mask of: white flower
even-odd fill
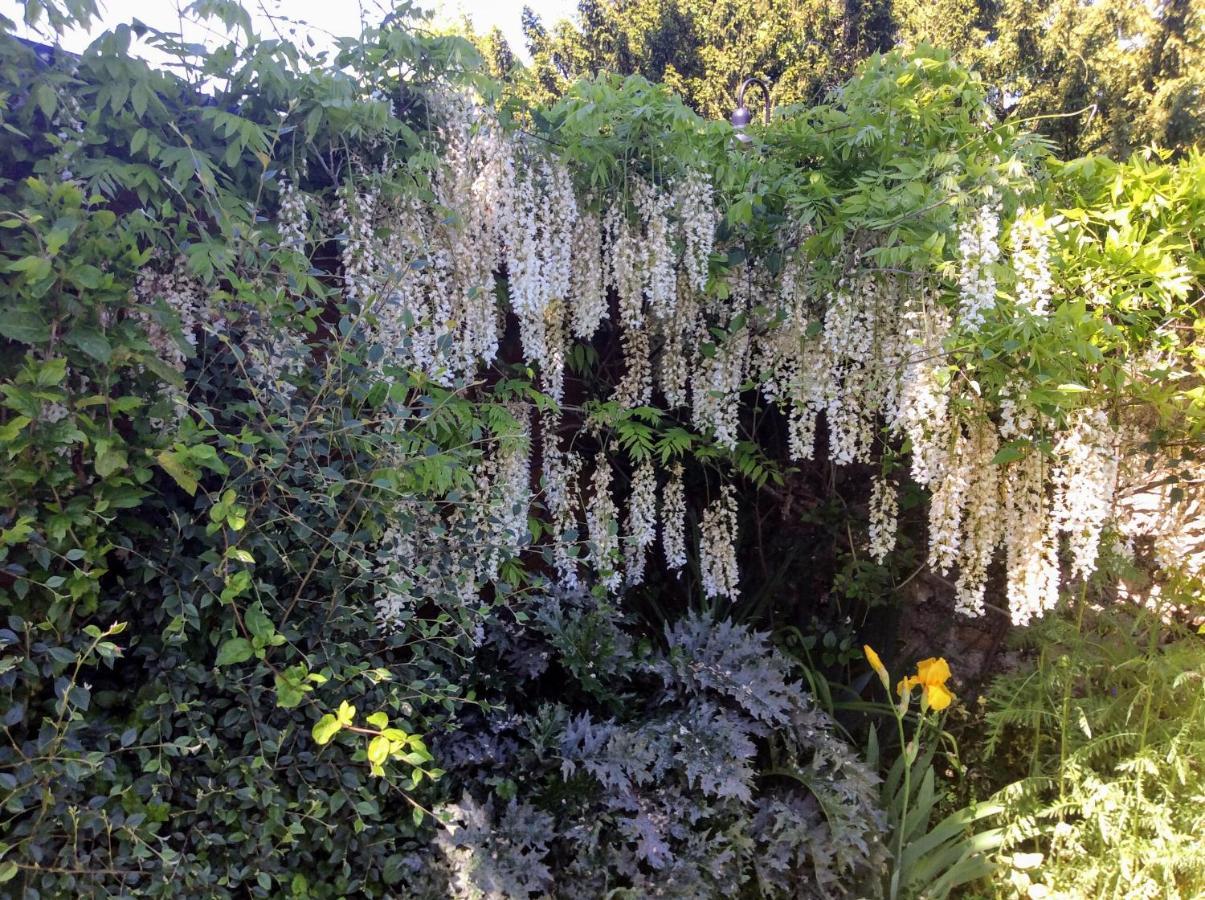
[[[1111,425],[1106,413],[1098,409],[1081,409],[1071,415],[1066,429],[1059,434],[1054,451],[1054,493],[1052,514],[1057,527],[1068,536],[1072,576],[1087,578],[1096,567],[1101,534],[1111,514],[1118,476],[1119,458],[1119,435]]]
[[[1057,604],[1060,582],[1057,555],[1056,528],[1051,518],[1045,490],[1043,457],[1035,449],[1007,467],[1003,482],[1004,543],[1006,550],[1007,591],[1012,622],[1017,625],[1025,625]]]
[[[874,479],[869,507],[869,550],[871,557],[880,563],[884,562],[887,556],[895,548],[898,513],[898,486],[889,476],[881,475]]]
[[[304,195],[288,180],[282,179],[280,183],[280,196],[277,223],[282,245],[303,253],[305,252],[309,225],[309,215]]]
[[[619,527],[617,511],[611,491],[611,468],[604,454],[600,454],[591,481],[591,494],[587,502],[586,518],[590,547],[590,561],[601,582],[610,590],[618,590],[621,584],[621,558],[618,534]]]
[[[722,596],[735,601],[739,596],[739,574],[736,556],[736,544],[738,532],[736,497],[734,488],[727,484],[722,487],[720,496],[706,508],[701,525],[701,534],[699,555],[704,595],[709,598]]]
[[[999,506],[999,466],[992,463],[1000,446],[994,425],[987,419],[985,410],[978,410],[979,415],[968,424],[968,435],[959,447],[970,475],[964,498],[965,506],[958,558],[959,573],[956,585],[956,609],[969,617],[983,614],[983,600],[987,569],[1000,539],[1001,529]]]
[[[689,285],[695,290],[701,292],[705,290],[708,278],[709,257],[714,247],[716,230],[720,216],[715,204],[712,184],[705,172],[692,170],[675,185],[672,201],[674,211],[680,223],[684,247],[682,269]]]
[[[1045,315],[1048,311],[1050,297],[1053,283],[1049,265],[1049,234],[1045,221],[1034,211],[1020,210],[1011,228],[1010,239],[1013,252],[1013,266],[1016,277],[1016,300],[1018,305],[1035,315]]]
[[[557,440],[558,417],[549,412],[541,417],[543,476],[546,505],[552,525],[552,548],[553,560],[561,585],[569,589],[575,588],[579,585],[577,547],[579,543],[577,518],[580,505],[578,482],[582,466],[582,458],[578,453],[560,451]]]
[[[962,326],[973,331],[983,324],[986,312],[996,305],[996,277],[993,269],[1000,256],[999,241],[999,201],[994,192],[989,192],[987,198],[959,228],[959,253],[961,260],[961,268],[959,277],[960,303],[959,319]]]
[[[683,467],[676,463],[670,469],[668,478],[662,490],[661,505],[661,537],[663,551],[667,567],[672,570],[681,569],[687,563],[686,546],[686,509],[683,479]]]
[[[638,463],[633,474],[628,507],[628,513],[625,543],[626,581],[628,585],[637,585],[643,581],[647,548],[656,540],[656,480],[654,468],[651,459],[645,459]]]

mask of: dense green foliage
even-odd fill
[[[1039,118],[1036,127],[1055,141],[1066,156],[1102,151],[1122,156],[1151,143],[1184,150],[1198,145],[1205,129],[1200,110],[1205,107],[1205,24],[1200,6],[1181,0],[1153,4],[1129,0],[1102,0],[1086,5],[1075,0],[980,2],[973,0],[811,0],[786,4],[763,0],[581,0],[575,23],[561,22],[550,29],[529,13],[523,23],[532,65],[517,78],[522,94],[542,101],[560,93],[579,76],[602,71],[639,74],[672,87],[691,106],[710,118],[726,117],[733,108],[736,86],[749,75],[770,81],[777,105],[812,104],[849,75],[868,54],[893,47],[940,46],[998,88],[992,105],[1013,118]]]
[[[407,632],[382,633],[372,613],[369,551],[389,524],[406,521],[407,505],[449,493],[492,435],[507,434],[507,415],[489,399],[469,401],[397,373],[388,387],[369,371],[356,320],[337,313],[327,275],[263,217],[276,202],[280,174],[365,134],[414,154],[414,133],[347,75],[302,72],[294,49],[260,43],[233,60],[215,56],[195,73],[230,77],[222,106],[124,53],[132,35],[125,29],[107,36],[76,63],[41,67],[29,49],[5,37],[4,334],[4,675],[4,879],[28,892],[205,896],[238,891],[348,894],[396,882],[393,845],[416,833],[411,794],[429,758],[420,742],[398,748],[407,760],[375,778],[364,761],[368,739],[386,726],[363,716],[380,711],[396,727],[429,734],[446,698],[458,697],[462,637],[478,613],[438,596]],[[406,66],[415,78],[455,78],[459,59],[473,56],[461,41],[379,32],[355,49],[382,67]],[[167,295],[175,275],[193,275],[222,298],[225,322],[201,332],[166,305],[136,308],[137,279],[160,276]],[[359,707],[359,733],[322,749],[311,739],[310,724],[346,697]],[[291,384],[274,383],[263,374],[271,355],[290,357]],[[406,428],[387,434],[378,424],[385,409],[407,409]],[[283,335],[322,335],[312,349]],[[180,359],[180,372],[163,362],[164,345]]]
[[[999,798],[1004,807],[1005,857],[1015,868],[999,893],[1008,896],[1010,888],[1023,896],[1031,883],[1040,883],[1063,896],[1092,897],[1154,896],[1184,898],[1199,897],[1205,889],[1205,869],[1199,852],[1205,790],[1205,662],[1200,636],[1163,617],[1168,605],[1156,602],[1153,610],[1085,608],[1043,623],[1024,636],[1037,657],[1031,665],[999,678],[988,693],[986,758],[1024,777],[1002,789]]]
[[[896,893],[885,860],[902,826],[914,862],[935,848],[963,860],[965,816],[930,827],[936,769],[927,756],[901,791],[914,816],[898,815],[901,775],[879,788],[815,693],[801,688],[800,668],[748,622],[801,653],[820,642],[829,676],[846,679],[857,632],[889,631],[873,613],[896,604],[925,538],[916,523],[882,566],[861,553],[869,467],[790,462],[781,417],[748,390],[733,450],[659,400],[633,408],[612,400],[614,331],[572,345],[564,425],[626,478],[642,459],[683,462],[692,494],[727,476],[754,505],[739,556],[761,574],[739,600],[703,603],[697,559],[677,579],[662,571],[625,598],[563,593],[550,584],[546,508],[534,503],[522,553],[492,544],[485,522],[445,534],[485,458],[531,441],[523,422],[556,406],[514,346],[478,378],[439,384],[417,371],[386,365],[373,328],[382,310],[343,291],[349,235],[321,215],[367,190],[433,207],[441,141],[437,108],[452,88],[497,93],[468,41],[426,32],[407,10],[326,58],[253,34],[238,4],[199,3],[233,32],[231,43],[206,52],[159,33],[145,38],[181,61],[184,78],[150,68],[130,53],[131,29],[106,34],[80,58],[43,59],[7,34],[0,39],[0,230],[0,699],[0,880],[24,896],[325,896],[502,892],[576,883],[585,897],[679,878],[684,896]],[[812,317],[844,275],[842,250],[865,250],[867,269],[926,283],[947,306],[955,302],[958,222],[990,189],[1012,219],[1023,209],[1052,223],[1052,315],[1027,317],[1014,301],[1016,272],[1000,262],[1001,302],[979,330],[945,348],[957,404],[995,409],[1016,388],[1053,423],[1088,405],[1141,408],[1150,443],[1192,447],[1202,428],[1200,317],[1205,170],[1201,157],[1059,160],[1022,125],[993,120],[986,84],[936,50],[874,56],[828,101],[794,111],[740,146],[725,123],[702,119],[668,88],[604,75],[579,81],[546,108],[507,108],[569,170],[583,195],[630,198],[636,178],[663,185],[693,168],[711,174],[722,216],[706,289],[720,307],[749,259],[777,274],[800,246],[811,260]],[[415,584],[467,557],[497,561],[481,592],[433,591],[385,628],[375,607],[389,572],[382,549],[399,534],[429,538],[409,564]],[[1063,739],[1061,790],[1085,790],[1084,754]],[[1150,728],[1126,758],[1151,761],[1177,734]],[[1195,685],[1163,658],[1168,710]],[[1000,464],[1051,448],[1038,432],[1003,449]],[[313,214],[300,235],[285,228],[284,206],[296,195]],[[875,438],[885,468],[909,451],[886,433]],[[1071,682],[1043,662],[1042,702]],[[1108,666],[1085,654],[1075,678],[1104,678]],[[1049,742],[1035,744],[1035,775],[1051,778]],[[201,295],[214,320],[181,318]],[[1117,712],[1083,705],[1091,729]],[[1150,802],[1140,773],[1130,797]],[[904,875],[904,895],[924,881]]]

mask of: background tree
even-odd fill
[[[1180,152],[1197,143],[1205,126],[1205,58],[1202,11],[1189,0],[1101,0],[1086,6],[1076,0],[807,0],[794,4],[746,0],[580,0],[576,22],[561,22],[549,30],[529,8],[524,11],[524,30],[532,62],[521,92],[543,101],[560,94],[574,78],[603,71],[638,75],[667,84],[703,116],[724,117],[731,111],[736,85],[749,75],[770,81],[778,106],[811,101],[847,76],[860,59],[891,47],[931,45],[946,48],[997,86],[996,105],[1000,116],[1043,117],[1036,126],[1068,156],[1103,151],[1118,157],[1153,142]]]
[[[1201,7],[1188,0],[1148,3],[1137,0],[1103,0],[1086,6],[1077,2],[1036,3],[1031,0],[1005,0],[991,28],[995,39],[983,52],[982,72],[1005,90],[1006,99],[1015,99],[1012,115],[1066,114],[1065,118],[1045,120],[1041,130],[1057,142],[1065,155],[1105,152],[1118,156],[1152,142],[1182,151],[1200,141],[1205,123],[1202,112],[1205,95],[1205,40]]]
[[[491,77],[498,79],[504,79],[510,77],[518,62],[511,47],[505,36],[499,28],[495,26],[485,37],[480,39],[479,46],[487,70]]]

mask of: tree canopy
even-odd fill
[[[1068,156],[1103,151],[1119,157],[1151,143],[1181,151],[1197,144],[1205,128],[1205,14],[1189,0],[1092,0],[832,0],[801,0],[795,3],[751,0],[580,0],[576,20],[547,25],[527,8],[522,19],[531,65],[518,76],[527,97],[545,102],[560,93],[577,77],[602,71],[640,75],[673,88],[693,108],[709,118],[725,117],[733,107],[735,87],[748,75],[770,81],[778,106],[814,102],[848,77],[859,60],[890,47],[941,46],[998,88],[992,100],[999,114],[1029,119]]]

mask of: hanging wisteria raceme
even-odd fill
[[[162,361],[178,371],[183,371],[187,358],[194,355],[200,333],[222,334],[226,328],[225,318],[210,304],[208,294],[201,283],[189,274],[186,260],[179,259],[170,264],[149,264],[140,271],[134,286],[134,298],[138,308],[137,315],[146,332],[151,347]]]
[[[736,550],[738,535],[737,504],[735,490],[731,484],[724,484],[721,495],[705,509],[701,525],[699,554],[702,584],[706,598],[724,597],[734,602],[739,596],[739,574]]]
[[[382,256],[384,248],[374,232],[379,190],[376,179],[361,175],[362,186],[354,185],[350,180],[342,186],[332,210],[328,231],[344,236],[340,247],[344,297],[363,307],[371,305],[387,287],[387,283],[382,277],[385,273],[385,262]]]
[[[828,405],[829,397],[835,392],[833,367],[827,344],[814,329],[808,310],[808,297],[804,282],[808,265],[802,254],[795,254],[784,267],[775,293],[777,317],[760,330],[754,349],[753,369],[759,381],[762,394],[785,413],[788,419],[789,453],[794,461],[814,458],[817,419]]]
[[[690,380],[691,415],[693,424],[699,431],[712,435],[717,444],[730,450],[736,449],[739,439],[741,394],[755,362],[751,313],[764,299],[774,285],[762,266],[743,265],[732,269],[727,280],[728,295],[724,303],[711,303],[711,314],[723,327],[710,332],[700,324],[697,333],[702,341]]]
[[[1086,408],[1074,413],[1055,445],[1053,516],[1058,528],[1067,536],[1073,577],[1086,578],[1095,570],[1101,535],[1111,516],[1117,486],[1121,440],[1103,410]]]
[[[675,255],[668,215],[673,198],[642,179],[634,179],[633,200],[643,228],[643,235],[639,241],[640,261],[644,300],[651,314],[660,320],[671,317],[676,298]]]
[[[566,359],[569,351],[568,310],[566,301],[555,297],[548,304],[544,312],[544,333],[546,342],[547,354],[541,365],[540,374],[540,383],[543,391],[559,404],[563,401]]]
[[[669,469],[669,476],[662,489],[660,515],[661,537],[663,553],[667,567],[671,570],[679,570],[687,564],[686,543],[686,513],[685,490],[683,480],[684,469],[680,463],[674,463]]]
[[[540,250],[539,205],[542,199],[537,172],[525,166],[517,176],[507,230],[504,240],[508,298],[512,310],[519,323],[523,353],[527,359],[541,361],[546,355],[544,328],[544,308],[550,296],[545,282]]]
[[[384,203],[375,184],[377,176],[366,176],[367,188],[354,190],[350,183],[342,190],[330,226],[333,232],[343,234],[342,257],[345,296],[357,306],[370,342],[380,350],[373,356],[382,370],[389,366],[415,368],[445,382],[451,378],[451,371],[437,359],[439,348],[434,317],[438,311],[450,316],[445,300],[451,279],[449,254],[434,241],[426,223],[429,215],[425,206],[414,197]]]
[[[1045,434],[1048,430],[1043,416],[1025,397],[1023,389],[1017,381],[1011,379],[1002,387],[997,403],[997,413],[999,420],[999,433],[1002,440],[1009,441],[1023,441],[1038,435]]]
[[[608,315],[603,250],[603,238],[602,223],[598,213],[586,209],[581,212],[574,229],[571,282],[571,330],[574,337],[586,341],[590,340]]]
[[[855,253],[852,262],[855,272],[842,278],[827,299],[821,342],[831,367],[825,409],[829,432],[829,458],[836,463],[870,462],[876,417],[879,413],[880,385],[875,373],[876,355],[889,328],[882,318],[887,314],[882,281],[874,276],[857,274],[860,258]]]
[[[660,324],[661,350],[657,367],[658,385],[669,407],[675,409],[687,406],[691,372],[697,367],[697,350],[704,327],[702,313],[695,291],[684,274],[679,273],[677,283],[678,297],[672,318]]]
[[[600,456],[591,479],[590,492],[586,507],[587,531],[590,543],[589,560],[600,582],[611,590],[618,590],[622,582],[622,556],[620,547],[618,513],[612,493],[612,477],[610,464],[604,456]]]
[[[1003,480],[1003,514],[1009,608],[1013,624],[1024,625],[1055,606],[1058,602],[1060,582],[1057,554],[1057,528],[1051,516],[1047,497],[1043,456],[1036,450],[1031,450],[1021,459],[1008,465]]]
[[[799,343],[800,349],[790,388],[789,450],[792,460],[809,460],[814,458],[818,417],[825,407],[829,390],[829,358],[822,341],[817,337],[812,339],[802,339]]]
[[[736,448],[739,436],[740,393],[745,377],[749,354],[749,333],[747,328],[743,327],[729,334],[725,341],[711,346],[710,352],[703,353],[691,381],[692,423],[702,432],[712,434],[717,444],[731,450]]]
[[[951,317],[927,292],[919,292],[909,299],[902,314],[901,332],[908,350],[893,408],[888,411],[888,422],[893,433],[908,440],[911,446],[910,472],[913,480],[923,487],[932,487],[946,470],[951,437],[951,425],[949,411],[949,367],[945,359],[944,343],[951,327]]]
[[[643,324],[644,255],[641,250],[639,230],[630,222],[622,201],[614,200],[607,207],[603,220],[605,238],[604,253],[604,268],[607,286],[615,291],[618,301],[620,323],[623,327],[637,329]]]
[[[963,498],[964,507],[962,534],[959,541],[958,572],[955,597],[957,611],[969,616],[982,615],[987,570],[1001,537],[999,501],[999,466],[994,463],[999,446],[996,428],[981,410],[979,415],[967,421],[968,434],[960,443],[960,453],[970,480]]]
[[[560,450],[557,433],[561,417],[546,410],[540,417],[541,426],[542,470],[544,490],[544,500],[551,522],[553,564],[557,572],[559,583],[567,589],[576,589],[579,585],[579,561],[577,550],[580,543],[578,521],[580,498],[578,483],[582,467],[582,459],[579,453]]]
[[[1021,209],[1009,230],[1013,267],[1016,281],[1015,292],[1018,306],[1036,316],[1047,315],[1053,283],[1050,266],[1049,234],[1047,224],[1037,211]]]
[[[677,219],[681,224],[683,247],[682,269],[688,283],[695,291],[702,292],[706,289],[709,271],[709,258],[715,245],[715,235],[720,216],[715,204],[714,193],[710,178],[702,171],[692,169],[676,184],[671,202]]]
[[[895,547],[898,521],[898,486],[889,475],[879,475],[873,482],[869,506],[869,553],[874,560],[881,564]]]
[[[929,510],[929,546],[928,565],[941,574],[948,574],[958,559],[962,529],[963,513],[970,485],[977,474],[974,468],[975,460],[969,451],[959,423],[955,423],[950,430],[951,443],[945,455],[941,477],[935,482],[931,495]]]
[[[657,486],[655,470],[651,459],[645,458],[638,463],[632,477],[624,544],[626,585],[633,586],[643,583],[648,549],[656,539],[657,519],[656,496]]]
[[[473,506],[479,538],[474,556],[477,560],[476,576],[482,584],[495,581],[503,564],[519,555],[527,544],[529,536],[528,520],[531,503],[531,409],[525,404],[515,402],[508,405],[508,410],[517,422],[518,430],[498,436],[496,452],[484,454],[476,474],[477,492]]]
[[[608,207],[604,220],[604,229],[607,237],[605,263],[609,286],[617,293],[621,346],[623,351],[624,369],[615,387],[614,400],[625,407],[644,405],[650,401],[653,389],[651,347],[644,306],[645,271],[649,255],[642,250],[640,230],[629,219],[621,202],[615,201]]]
[[[309,215],[304,194],[297,190],[292,182],[282,179],[280,186],[280,196],[277,220],[277,227],[280,234],[282,246],[304,253],[308,239],[309,225]]]
[[[824,342],[813,331],[808,309],[809,297],[805,283],[810,265],[804,253],[796,252],[789,254],[774,290],[773,317],[759,329],[753,348],[752,366],[765,399],[780,408],[788,418],[789,452],[793,460],[811,459],[814,454],[817,419],[826,405],[831,389],[830,380],[831,368]]]
[[[959,323],[966,330],[975,330],[983,324],[987,311],[995,307],[997,282],[995,266],[1000,256],[999,241],[999,199],[990,191],[987,196],[959,228],[959,245],[960,267],[959,282],[960,296]]]
[[[652,355],[649,333],[644,327],[634,330],[622,331],[621,338],[625,368],[616,385],[613,398],[621,406],[628,408],[646,405],[651,401],[653,392]]]
[[[445,304],[456,317],[454,350],[459,376],[469,377],[478,365],[488,365],[497,356],[501,316],[494,297],[494,274],[501,261],[502,237],[510,227],[515,189],[514,147],[512,141],[494,117],[462,93],[443,95],[442,110],[444,148],[433,182],[438,203],[447,213],[435,224],[446,232],[455,280],[448,288],[452,293],[451,302]]]

